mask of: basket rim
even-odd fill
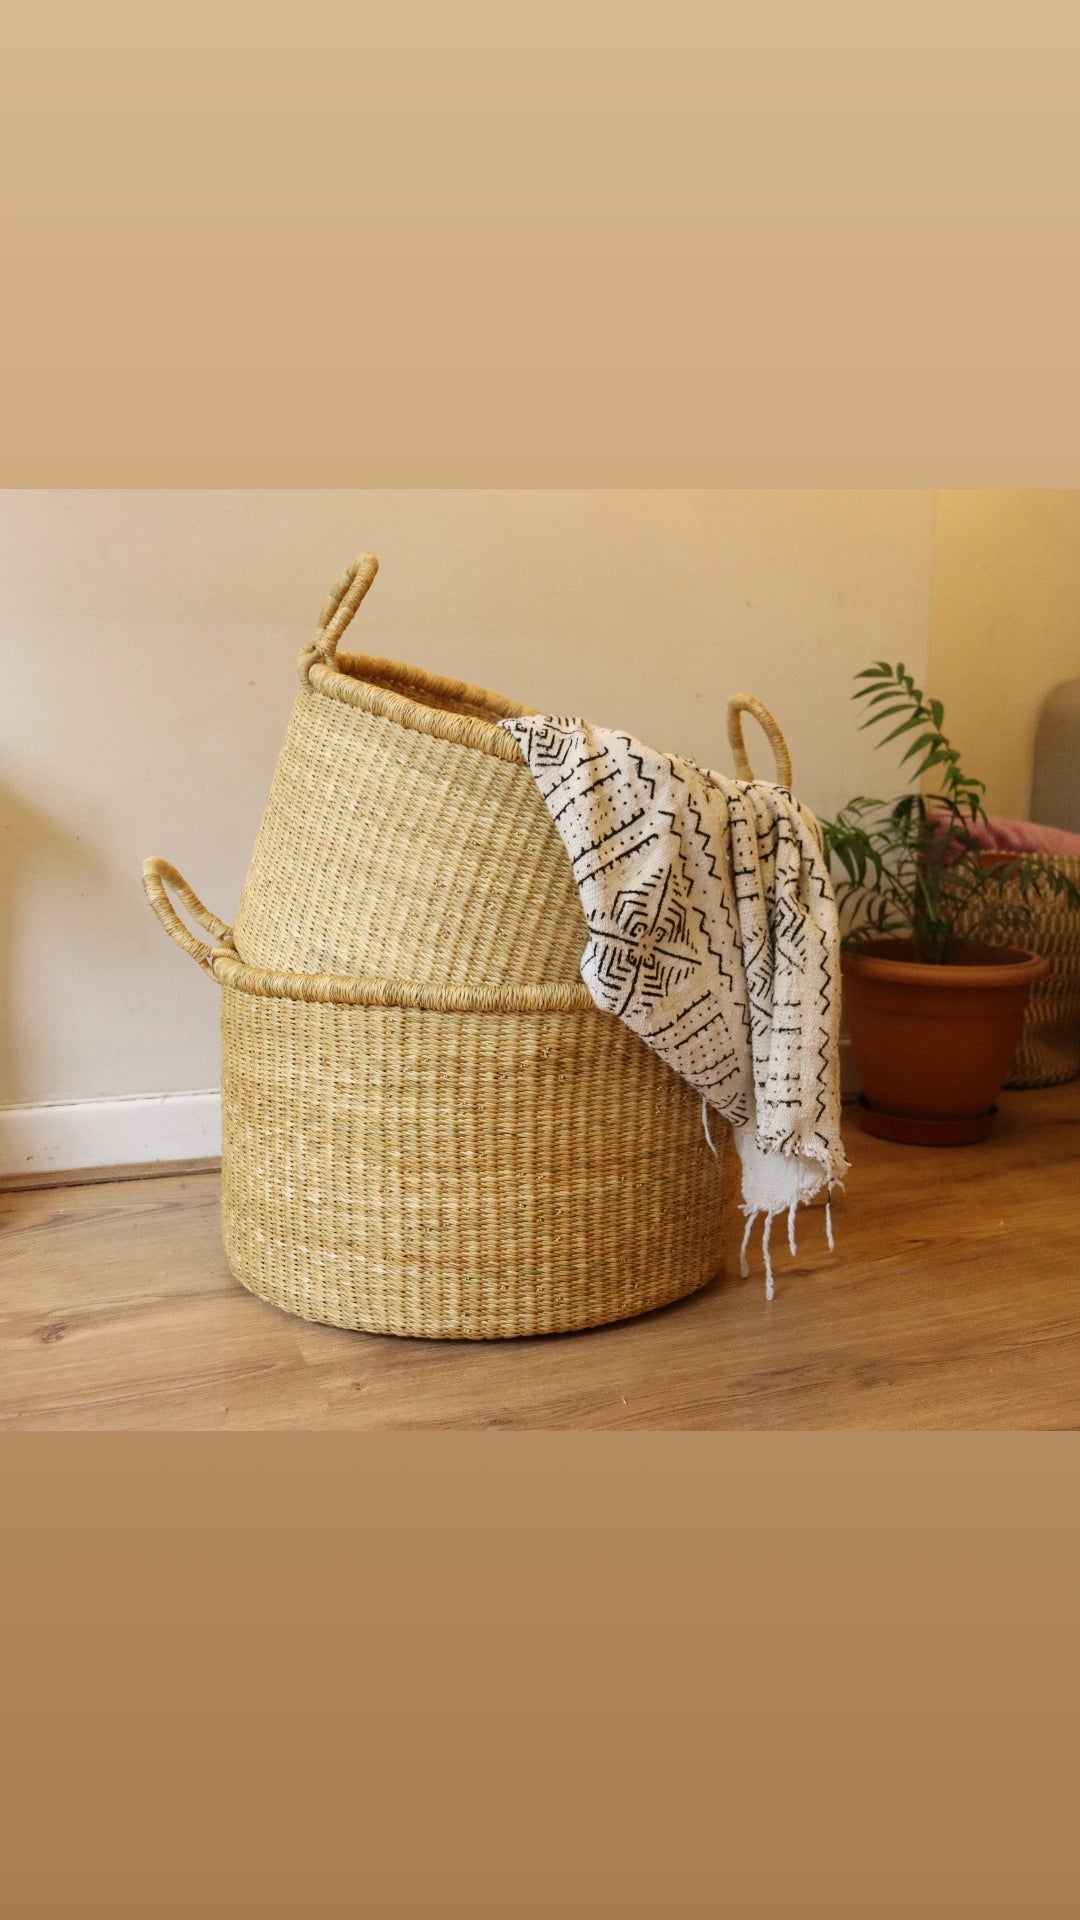
[[[233,929],[211,912],[176,868],[161,856],[151,856],[143,863],[142,884],[149,905],[169,937],[218,983],[252,995],[330,1004],[400,1007],[447,1013],[492,1013],[591,1012],[605,1018],[615,1018],[597,1006],[583,981],[562,980],[513,985],[498,982],[431,984],[395,978],[277,970],[251,965],[237,951]],[[210,943],[202,940],[179,916],[170,896],[175,891],[191,918],[210,936]]]
[[[314,691],[348,706],[366,711],[411,731],[421,733],[525,767],[518,741],[499,724],[502,719],[523,717],[537,710],[483,687],[387,657],[367,654],[340,653],[332,667],[305,648],[299,658],[301,677]],[[453,702],[450,709],[437,703]]]
[[[552,981],[526,985],[510,985],[499,983],[433,985],[399,978],[282,971],[253,966],[244,961],[231,944],[220,944],[210,949],[207,969],[220,984],[254,996],[335,1005],[399,1008],[440,1013],[590,1013],[606,1018],[615,1018],[597,1006],[584,982],[577,981]]]

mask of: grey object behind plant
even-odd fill
[[[1031,801],[1031,817],[1034,822],[1080,834],[1080,676],[1056,686],[1046,697],[1040,711],[1035,740]]]

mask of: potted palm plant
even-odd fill
[[[903,666],[879,662],[860,673],[854,699],[865,704],[864,728],[894,723],[879,745],[904,737],[913,788],[889,803],[859,795],[822,827],[826,849],[838,878],[837,895],[845,931],[843,955],[844,1006],[861,1087],[860,1123],[867,1132],[902,1142],[949,1145],[983,1140],[993,1127],[996,1097],[1007,1074],[1030,989],[1047,971],[1047,962],[1021,944],[1029,903],[1047,891],[1067,894],[1080,906],[1078,889],[1053,867],[1030,856],[985,854],[973,830],[984,816],[984,784],[962,770],[959,753],[943,732],[943,704],[924,695]]]

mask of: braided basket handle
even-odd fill
[[[320,614],[317,632],[311,644],[302,650],[300,657],[301,676],[306,677],[311,666],[319,661],[332,669],[335,665],[338,644],[375,577],[379,563],[374,553],[365,553],[349,565],[331,589]]]
[[[776,767],[776,784],[790,789],[792,773],[790,754],[780,727],[768,709],[754,696],[740,694],[731,699],[728,706],[727,731],[738,779],[752,782],[755,777],[747,756],[743,735],[742,716],[744,712],[750,714],[762,728],[772,748]]]
[[[142,877],[143,888],[152,910],[170,937],[206,972],[213,974],[213,949],[200,939],[181,921],[169,897],[168,888],[174,891],[193,918],[213,937],[216,946],[232,947],[232,930],[207,909],[175,867],[161,857],[151,857],[144,862]]]

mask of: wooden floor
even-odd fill
[[[743,1282],[732,1259],[726,1276],[689,1301],[637,1321],[583,1335],[484,1345],[399,1341],[305,1325],[247,1295],[229,1276],[218,1240],[216,1173],[188,1171],[134,1181],[0,1193],[0,1426],[19,1429],[533,1428],[1074,1428],[1080,1426],[1080,1082],[1057,1090],[1004,1095],[999,1132],[983,1147],[947,1150],[897,1148],[864,1137],[847,1116],[853,1171],[836,1213],[836,1253],[828,1254],[820,1211],[802,1216],[799,1258],[778,1253],[776,1300],[766,1304],[759,1270]]]

